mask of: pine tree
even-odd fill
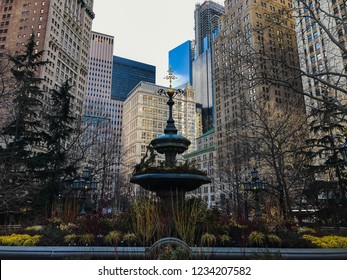
[[[26,49],[24,53],[8,57],[14,66],[10,69],[14,78],[15,84],[15,89],[13,93],[13,102],[14,108],[13,112],[14,118],[3,130],[3,134],[9,137],[8,143],[6,149],[7,155],[16,161],[29,167],[31,163],[33,152],[32,148],[37,145],[42,141],[42,125],[40,117],[42,102],[40,99],[42,96],[42,91],[39,87],[43,80],[37,77],[37,70],[48,62],[39,60],[44,52],[36,52],[35,47],[35,39],[32,34],[26,45]]]
[[[344,134],[346,126],[345,115],[339,111],[334,103],[337,100],[331,97],[323,96],[324,101],[321,106],[314,109],[312,115],[312,120],[310,124],[312,138],[308,139],[309,148],[306,155],[311,159],[311,165],[307,167],[313,178],[313,181],[304,192],[309,202],[322,210],[318,215],[328,223],[346,223],[347,206],[346,203],[346,188],[347,180],[344,173],[345,164],[340,153],[340,146],[345,140]]]
[[[45,116],[45,119],[48,124],[48,128],[44,135],[45,146],[47,151],[37,157],[40,159],[38,161],[41,165],[39,176],[41,181],[46,183],[36,198],[35,203],[35,207],[42,210],[44,206],[49,209],[46,210],[49,211],[52,204],[59,193],[61,184],[66,177],[71,176],[76,171],[73,163],[69,162],[69,149],[65,149],[71,145],[69,145],[70,135],[71,137],[74,131],[72,124],[74,119],[71,115],[70,106],[71,96],[70,92],[71,86],[66,80],[58,90],[54,89],[51,90],[51,100],[50,109]]]
[[[64,149],[64,143],[68,141],[73,132],[72,123],[75,119],[71,116],[70,107],[71,96],[70,92],[71,86],[68,81],[65,81],[59,90],[55,90],[55,89],[51,91],[52,104],[50,112],[52,112],[47,116],[49,124],[49,132],[47,140],[47,146],[49,151],[52,156],[53,162],[53,169],[56,171],[63,167],[66,163],[66,152]]]
[[[36,148],[43,143],[42,124],[42,97],[43,93],[40,87],[42,79],[37,76],[39,69],[49,62],[40,60],[44,52],[35,50],[35,38],[33,34],[28,41],[23,52],[19,54],[8,56],[9,61],[13,65],[11,69],[11,73],[13,77],[13,91],[10,92],[13,102],[13,107],[8,109],[12,114],[12,118],[1,130],[3,142],[2,147],[0,150],[0,167],[2,175],[1,182],[1,192],[0,211],[11,212],[17,212],[20,207],[22,202],[30,200],[35,193],[39,188],[39,183],[37,180],[37,168],[36,164],[40,150]]]

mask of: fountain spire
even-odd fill
[[[176,95],[184,93],[183,92],[183,90],[179,89],[173,89],[172,86],[172,81],[176,79],[177,79],[177,77],[173,75],[174,70],[173,72],[171,65],[169,70],[168,71],[168,75],[163,79],[169,80],[169,88],[166,92],[164,89],[161,89],[157,92],[162,95],[165,95],[170,99],[166,102],[169,107],[169,116],[167,121],[167,125],[163,132],[166,134],[177,134],[177,129],[175,125],[175,122],[173,118],[173,107],[174,103],[173,99]]]

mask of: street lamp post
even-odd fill
[[[343,158],[344,164],[347,164],[347,136],[344,143],[342,146],[340,146],[339,150]],[[342,183],[340,187],[341,195],[341,201],[343,205],[346,201],[346,190],[344,185]]]
[[[81,206],[80,215],[82,216],[86,215],[85,206],[85,204],[87,196],[87,192],[91,190],[95,190],[97,189],[97,185],[98,183],[95,178],[91,179],[91,170],[89,167],[85,167],[82,172],[82,178],[77,178],[73,180],[72,187],[74,190],[78,190],[81,191]]]
[[[260,206],[260,193],[261,191],[265,191],[267,187],[267,183],[263,180],[259,179],[258,174],[258,172],[255,167],[251,172],[251,181],[248,181],[244,182],[244,187],[245,185],[244,191],[249,191],[254,193],[255,207],[255,215],[258,219],[261,215]]]

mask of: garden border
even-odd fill
[[[10,259],[14,260],[25,259],[89,259],[112,260],[116,259],[123,260],[141,260],[148,259],[148,247],[111,247],[89,246],[12,246],[0,246],[0,259]],[[277,258],[291,260],[347,260],[347,249],[333,249],[311,248],[262,248],[250,247],[246,248],[236,247],[191,247],[192,257],[200,259],[214,259],[218,260],[229,259],[241,260],[248,259],[266,259]]]

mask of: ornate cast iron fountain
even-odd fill
[[[182,166],[176,166],[176,158],[177,154],[181,154],[186,151],[191,143],[187,138],[177,134],[177,130],[173,116],[173,107],[174,103],[173,98],[179,94],[183,94],[183,90],[177,90],[172,88],[172,80],[176,79],[171,68],[166,79],[170,81],[170,86],[168,90],[161,89],[157,92],[168,97],[169,115],[166,128],[164,130],[164,134],[159,136],[152,140],[148,148],[152,152],[147,161],[143,160],[135,168],[134,174],[130,180],[130,182],[140,185],[143,188],[156,194],[166,206],[170,208],[180,204],[184,199],[186,192],[192,191],[204,184],[210,183],[210,179],[202,172],[193,172],[193,170],[188,168],[182,170]],[[163,166],[151,170],[151,168],[146,169],[149,162],[154,160],[154,151],[165,155],[165,161]],[[190,167],[187,162],[185,167]]]

